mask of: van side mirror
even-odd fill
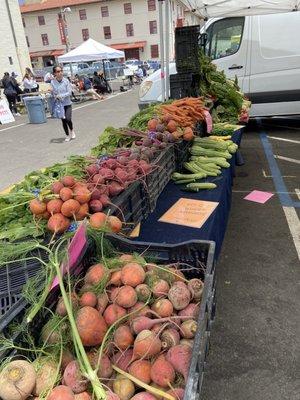
[[[206,46],[206,42],[207,44],[208,37],[207,33],[202,33],[200,36],[200,46],[204,49]]]

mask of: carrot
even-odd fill
[[[85,283],[95,285],[101,282],[103,278],[104,278],[106,273],[106,269],[104,265],[100,263],[98,264],[96,264],[90,267],[87,272],[84,279]]]
[[[125,308],[129,308],[134,306],[136,304],[137,300],[137,294],[134,289],[133,287],[126,285],[119,288],[114,301],[120,306]]]
[[[134,338],[129,327],[126,325],[122,325],[118,327],[114,333],[114,342],[119,349],[124,350],[125,350],[131,346],[134,342]]]
[[[132,262],[127,264],[122,268],[121,275],[121,279],[123,284],[135,287],[138,285],[143,283],[145,278],[145,272],[141,265],[137,263]]]
[[[81,339],[84,346],[95,346],[101,344],[105,334],[107,330],[107,324],[105,320],[99,313],[96,309],[86,306],[80,309],[77,314],[76,319],[76,323],[79,335]]]

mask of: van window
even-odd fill
[[[238,18],[230,18],[224,19],[217,21],[209,27],[207,31],[208,39],[206,47],[208,55],[214,60],[222,58],[236,53],[239,49],[241,42],[243,33],[244,23],[244,17],[240,17]]]

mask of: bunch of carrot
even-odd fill
[[[204,120],[204,114],[203,112],[205,108],[204,102],[202,98],[194,98],[191,97],[177,100],[176,100],[171,104],[161,105],[162,119],[165,120],[169,120],[171,119],[176,122],[179,126],[183,127],[187,127],[194,128],[196,122],[199,121]]]

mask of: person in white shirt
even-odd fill
[[[37,92],[38,90],[38,85],[33,76],[27,70],[24,76],[23,81],[24,92],[26,93]]]

